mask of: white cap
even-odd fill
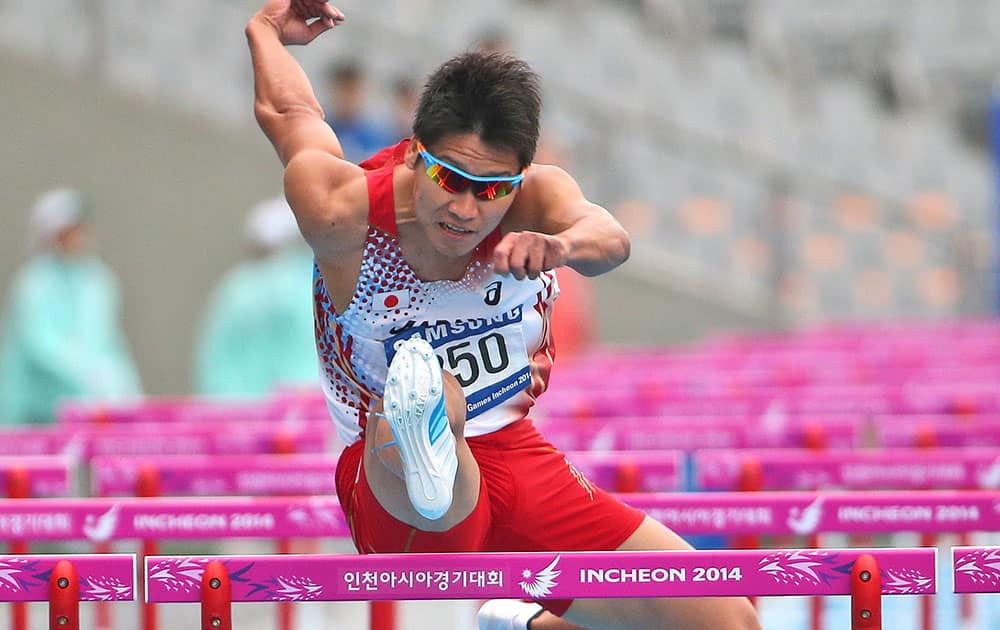
[[[245,227],[245,235],[248,241],[254,246],[269,250],[274,250],[299,239],[299,229],[291,208],[283,197],[278,197],[262,201],[253,206],[249,214]]]
[[[29,225],[29,244],[32,248],[39,249],[49,247],[53,243],[60,232],[83,222],[87,213],[87,205],[84,196],[77,190],[66,188],[50,190],[43,194],[36,202],[32,210]]]

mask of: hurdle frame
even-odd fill
[[[937,592],[937,549],[807,549],[710,551],[492,553],[482,554],[418,554],[250,556],[147,556],[142,579],[147,600],[159,603],[201,602],[203,630],[232,629],[231,605],[235,602],[350,601],[522,598],[581,599],[585,598],[778,596],[787,595],[850,595],[852,599],[852,628],[881,628],[881,596]]]

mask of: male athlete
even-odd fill
[[[629,237],[607,211],[585,199],[574,179],[559,168],[532,163],[539,132],[540,99],[537,77],[524,62],[501,54],[467,53],[447,61],[428,80],[420,99],[412,136],[359,164],[347,162],[302,69],[284,46],[307,43],[345,19],[343,13],[321,0],[269,0],[246,27],[255,75],[255,114],[284,166],[285,193],[316,259],[314,290],[317,339],[324,391],[332,414],[346,445],[338,464],[338,493],[360,553],[689,549],[673,532],[594,486],[536,432],[526,413],[547,384],[554,351],[548,321],[558,290],[553,269],[566,265],[585,275],[603,274],[627,260]],[[608,628],[746,630],[760,627],[746,599],[540,600],[538,604],[494,600],[480,611],[481,629]]]

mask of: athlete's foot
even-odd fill
[[[496,599],[488,601],[481,606],[477,614],[478,630],[528,630],[530,621],[539,615],[543,609],[539,604],[516,600]]]
[[[431,346],[418,336],[397,343],[395,355],[388,369],[384,394],[384,413],[392,432],[402,462],[404,478],[410,500],[417,512],[426,519],[435,520],[441,518],[451,506],[457,465],[456,446],[446,413],[441,368]]]

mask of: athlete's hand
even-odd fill
[[[511,275],[520,280],[525,278],[536,279],[540,273],[566,264],[569,254],[569,248],[563,239],[557,236],[528,231],[507,233],[495,248],[492,261],[495,272],[502,275]]]
[[[255,17],[267,21],[275,28],[282,43],[286,45],[303,45],[309,43],[319,35],[344,21],[345,15],[338,9],[328,4],[326,0],[268,0]]]

